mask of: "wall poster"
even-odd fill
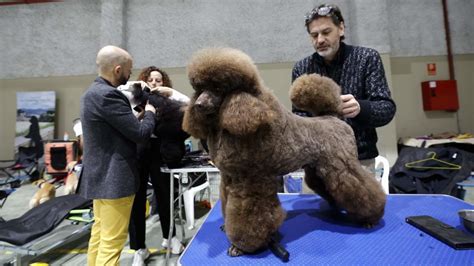
[[[54,138],[56,101],[56,96],[54,91],[40,91],[36,92],[17,92],[17,106],[16,123],[15,146],[15,153],[19,152],[19,147],[30,148],[31,151],[36,153],[36,157],[39,158],[44,154],[43,140],[49,140]]]

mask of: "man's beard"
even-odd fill
[[[334,57],[338,50],[340,46],[339,43],[335,43],[335,44],[330,46],[323,51],[320,51],[316,50],[319,55],[324,58],[330,57],[334,58]]]
[[[129,78],[130,77],[126,77],[123,75],[121,75],[118,80],[120,86],[121,85],[125,85],[127,82]]]
[[[325,58],[333,54],[334,54],[334,48],[332,47],[327,48],[326,50],[322,51],[317,51],[317,52],[321,57]]]

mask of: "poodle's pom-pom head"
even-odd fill
[[[260,81],[257,68],[250,57],[242,51],[231,48],[206,48],[195,53],[188,64],[187,69],[188,78],[195,91],[199,93],[206,90],[209,90],[219,94],[226,94],[236,90],[248,92],[255,95],[260,85]]]
[[[341,90],[340,88],[332,79],[315,74],[304,74],[296,79],[293,83],[290,89],[290,98],[293,105],[302,110],[310,112],[315,116],[324,115],[334,115],[339,116],[342,114],[340,94]]]

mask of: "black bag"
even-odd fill
[[[389,181],[391,193],[428,194],[441,194],[456,195],[456,183],[461,181],[469,177],[474,165],[473,160],[474,155],[470,153],[456,148],[447,147],[423,148],[407,147],[401,150],[397,160],[390,172]]]
[[[160,152],[162,159],[163,163],[167,164],[170,168],[175,168],[171,166],[174,165],[181,164],[181,162],[185,154],[185,146],[183,141],[173,141],[169,140],[165,141],[161,140]]]
[[[92,201],[84,198],[76,194],[70,195],[60,196],[47,201],[28,211],[23,215],[21,217],[0,223],[0,241],[4,241],[16,245],[22,245],[31,241],[53,230],[68,214],[70,210],[81,207],[92,205]]]

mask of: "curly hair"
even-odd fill
[[[163,86],[167,87],[172,88],[172,84],[171,80],[168,75],[165,71],[155,66],[151,66],[144,68],[140,73],[137,79],[143,81],[147,82],[151,72],[155,71],[159,72],[162,76],[162,78]]]

